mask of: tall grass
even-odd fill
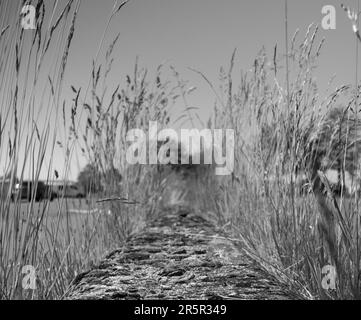
[[[18,1],[13,3],[7,2],[0,2],[0,9],[6,19],[2,19],[2,29],[0,58],[1,80],[0,90],[1,102],[1,162],[4,175],[10,178],[10,182],[4,189],[4,180],[2,184],[0,210],[0,249],[1,253],[0,274],[1,298],[15,298],[34,297],[33,293],[22,291],[22,268],[27,265],[33,265],[37,270],[39,289],[35,297],[52,297],[65,286],[61,283],[66,272],[65,264],[68,248],[63,244],[56,245],[60,228],[60,209],[54,231],[46,228],[48,201],[36,206],[34,191],[29,203],[24,207],[19,200],[11,204],[11,192],[18,177],[20,183],[28,177],[37,186],[40,173],[45,168],[49,179],[54,178],[50,167],[46,168],[45,159],[52,163],[52,155],[46,152],[55,148],[56,130],[52,130],[52,114],[57,114],[65,69],[74,31],[79,5],[79,1],[70,1],[62,8],[57,20],[54,15],[59,8],[55,4],[51,9],[50,20],[45,18],[46,9],[43,1],[36,2],[36,31],[28,33],[20,27],[20,19],[14,19],[14,12],[20,12],[23,5],[30,2]],[[70,268],[72,261],[66,262]],[[41,241],[44,235],[47,240]]]
[[[105,256],[107,251],[117,248],[133,232],[140,228],[146,219],[156,212],[163,184],[163,177],[157,173],[156,166],[127,166],[125,161],[126,135],[130,128],[147,128],[149,120],[157,120],[160,126],[165,126],[169,121],[168,110],[174,102],[174,88],[161,80],[162,65],[153,81],[148,80],[147,71],[136,62],[133,76],[127,76],[125,83],[109,84],[108,77],[112,72],[113,52],[117,45],[118,37],[106,47],[104,43],[110,23],[127,2],[115,1],[93,62],[89,69],[89,86],[83,90],[75,84],[71,87],[74,94],[72,101],[61,101],[68,59],[72,52],[72,42],[77,29],[77,18],[81,1],[69,0],[62,8],[59,2],[49,5],[40,0],[35,2],[13,1],[0,2],[0,13],[10,19],[1,19],[0,58],[0,158],[4,175],[0,182],[0,299],[52,299],[62,297],[73,278]],[[101,176],[103,190],[101,194],[89,194],[86,203],[82,201],[80,209],[89,212],[85,215],[74,214],[72,210],[79,207],[79,203],[62,198],[51,203],[47,200],[37,204],[34,191],[30,201],[24,204],[19,198],[13,203],[11,197],[15,183],[28,179],[37,185],[41,173],[46,172],[47,180],[67,179],[73,159],[79,151]],[[10,20],[26,4],[34,4],[37,12],[37,31],[26,31],[21,28],[20,19]],[[36,273],[36,290],[23,290],[23,266],[34,266]],[[65,157],[64,171],[55,170],[53,165],[55,148],[62,148]],[[121,173],[122,178],[111,173],[116,169]]]
[[[43,1],[33,2],[37,9],[37,30],[27,35],[18,22],[7,20],[13,9],[18,13],[26,1],[0,2],[0,158],[4,174],[0,184],[0,299],[51,299],[62,297],[72,279],[80,272],[92,266],[110,250],[120,246],[128,237],[159,211],[168,173],[155,166],[129,166],[126,161],[127,133],[132,128],[148,129],[149,120],[157,120],[160,128],[170,126],[170,110],[180,96],[185,106],[184,111],[177,120],[203,123],[187,100],[188,89],[175,68],[171,67],[176,85],[162,80],[164,66],[160,66],[152,80],[136,59],[133,75],[125,76],[125,81],[115,84],[109,81],[119,36],[108,45],[104,44],[111,20],[120,14],[127,2],[115,1],[89,72],[88,86],[80,89],[75,82],[71,88],[74,95],[72,101],[61,101],[68,59],[72,52],[71,46],[76,30],[80,1],[70,0],[61,8],[59,2],[48,8]],[[217,178],[209,174],[210,170],[199,170],[199,193],[197,210],[216,211],[219,224],[243,244],[242,248],[266,269],[287,281],[307,298],[360,298],[360,231],[359,196],[349,197],[344,190],[347,174],[359,178],[358,157],[360,124],[357,113],[358,85],[354,91],[349,85],[341,86],[325,99],[321,99],[313,73],[322,49],[323,39],[317,43],[317,26],[311,25],[301,41],[297,31],[287,46],[286,59],[275,49],[270,59],[262,49],[255,60],[251,71],[234,76],[236,51],[232,56],[228,71],[221,69],[219,91],[198,71],[211,87],[217,98],[213,120],[208,123],[209,127],[235,129],[236,140],[234,173],[229,177]],[[59,174],[53,167],[55,149],[61,147],[65,153],[65,169],[60,175],[65,181],[74,156],[81,153],[96,172],[103,186],[101,193],[87,195],[87,215],[81,216],[70,213],[76,204],[63,198],[36,203],[34,192],[29,203],[11,202],[11,195],[14,183],[29,179],[37,185],[41,172],[46,171],[47,180],[55,180]],[[322,268],[327,265],[335,266],[337,273],[336,290],[327,290],[322,285]],[[28,265],[36,267],[37,290],[24,290],[22,268]],[[336,194],[327,177],[328,168],[338,171],[340,194]],[[117,169],[122,177],[113,174]],[[215,202],[209,201],[210,193]]]
[[[218,209],[225,218],[229,229],[244,242],[247,252],[258,260],[268,270],[284,277],[307,297],[332,298],[359,298],[359,227],[360,219],[356,204],[359,200],[348,197],[343,190],[340,197],[336,195],[325,175],[330,168],[339,171],[339,185],[345,185],[345,175],[349,172],[356,180],[357,174],[354,147],[360,143],[359,126],[354,106],[356,96],[349,86],[340,87],[326,99],[320,100],[313,72],[322,48],[323,40],[316,44],[318,26],[310,25],[304,38],[298,43],[297,38],[298,32],[293,36],[287,57],[289,61],[289,76],[280,72],[284,57],[279,58],[276,46],[273,57],[268,58],[263,50],[258,54],[251,71],[241,75],[239,88],[232,90],[232,68],[221,76],[223,80],[218,97],[225,97],[217,100],[214,124],[217,128],[233,128],[237,138],[235,152],[235,169],[233,177],[219,179]],[[322,268],[328,265],[334,266],[337,272],[336,290],[328,290],[322,286]],[[235,63],[232,55],[231,66]]]

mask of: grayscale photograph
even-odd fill
[[[118,300],[117,312],[126,319],[198,318],[237,319],[243,304],[238,300],[359,300],[361,296],[361,158],[361,69],[360,0],[82,0],[0,0],[0,300],[61,300],[63,304],[76,300]]]

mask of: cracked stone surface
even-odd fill
[[[206,299],[303,299],[285,284],[260,267],[245,254],[230,240],[221,231],[210,219],[188,206],[170,203],[157,218],[152,221],[139,233],[131,237],[123,247],[111,253],[94,268],[77,276],[72,283],[64,299]]]

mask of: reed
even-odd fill
[[[128,167],[125,161],[126,133],[131,128],[142,128],[153,119],[164,125],[169,121],[168,111],[172,103],[173,88],[161,81],[162,65],[153,81],[148,80],[147,71],[136,62],[133,76],[127,76],[125,81],[115,85],[107,80],[112,70],[113,56],[119,37],[107,45],[105,41],[111,20],[120,14],[127,2],[115,1],[89,72],[89,86],[84,89],[71,86],[74,96],[71,101],[61,101],[65,81],[67,62],[72,53],[72,43],[76,32],[80,1],[70,0],[61,7],[60,1],[51,6],[40,0],[35,2],[37,17],[37,31],[25,34],[18,20],[11,20],[13,11],[19,12],[25,1],[17,1],[14,8],[8,1],[0,3],[0,13],[9,19],[1,19],[0,56],[0,158],[5,174],[0,180],[0,299],[60,299],[75,276],[96,263],[110,251],[120,246],[130,234],[139,229],[147,218],[156,213],[163,181],[154,167],[140,166]],[[13,202],[12,193],[15,184],[27,180],[36,186],[40,181],[40,175],[45,171],[47,180],[67,180],[71,166],[77,156],[85,156],[99,175],[102,187],[101,192],[88,194],[86,200],[72,200],[61,197],[52,202],[48,200],[36,202],[36,192],[32,192],[30,201],[26,203],[17,198]],[[33,266],[36,272],[36,290],[23,290],[23,266]],[[55,149],[64,151],[64,171],[54,167]],[[122,201],[101,201],[115,195]],[[73,214],[83,211],[87,214]],[[122,175],[111,174],[117,171]]]
[[[288,283],[307,297],[324,298],[359,298],[359,256],[357,249],[359,245],[359,215],[356,209],[358,204],[359,181],[354,180],[353,198],[345,192],[345,178],[348,174],[357,179],[357,166],[359,155],[355,153],[360,142],[358,117],[353,107],[357,96],[351,86],[342,86],[325,99],[321,100],[317,92],[317,85],[312,75],[322,48],[323,39],[316,46],[318,26],[310,25],[303,41],[297,44],[297,31],[287,56],[289,60],[289,76],[280,70],[285,60],[278,57],[277,46],[271,59],[262,50],[255,60],[252,70],[240,75],[240,84],[231,97],[228,88],[232,85],[225,73],[220,76],[225,81],[220,87],[223,91],[217,94],[216,112],[213,120],[215,127],[232,128],[236,131],[235,168],[233,177],[219,179],[218,202],[219,214],[224,217],[228,231],[241,239],[244,244],[243,248],[267,270],[282,278],[286,277]],[[327,290],[322,287],[322,268],[328,264],[337,269],[336,290]],[[328,170],[338,171],[340,193],[336,193],[327,177]],[[226,107],[226,101],[233,101]],[[226,97],[219,102],[219,97]]]

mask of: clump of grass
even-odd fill
[[[357,120],[353,109],[354,99],[350,86],[342,86],[324,100],[320,99],[312,72],[315,67],[322,48],[323,40],[317,45],[317,27],[310,25],[302,43],[297,44],[297,31],[292,39],[289,54],[289,92],[283,89],[287,80],[280,67],[283,58],[278,58],[277,47],[272,58],[268,59],[263,49],[258,55],[251,71],[241,75],[238,88],[232,75],[233,54],[228,74],[222,70],[220,91],[217,95],[215,115],[213,121],[214,127],[233,128],[237,138],[235,152],[235,169],[232,177],[218,179],[218,213],[225,218],[225,226],[235,235],[241,237],[247,251],[256,258],[271,272],[278,271],[308,297],[333,298],[357,298],[359,294],[359,256],[355,248],[359,248],[359,224],[356,201],[342,192],[340,197],[334,193],[326,176],[327,170],[332,169],[339,171],[339,185],[345,185],[345,172],[356,178],[354,146],[359,143]],[[332,264],[337,270],[337,290],[329,291],[322,287],[322,267]],[[338,108],[339,101],[349,99],[344,108]]]
[[[52,163],[52,154],[46,151],[54,149],[56,132],[51,130],[53,120],[52,115],[57,113],[59,103],[57,98],[61,91],[66,61],[71,45],[79,5],[79,1],[70,1],[64,6],[56,20],[55,11],[61,9],[56,6],[52,8],[51,18],[45,16],[45,5],[43,1],[32,3],[36,8],[36,31],[28,33],[20,27],[20,19],[14,19],[13,11],[19,13],[25,1],[16,1],[12,7],[1,1],[0,10],[8,19],[3,20],[1,39],[0,62],[1,130],[0,155],[7,187],[3,178],[2,183],[0,207],[0,285],[1,289],[0,296],[7,299],[18,298],[45,298],[54,297],[66,284],[61,282],[66,273],[65,268],[66,248],[55,245],[60,227],[60,213],[54,230],[49,230],[55,225],[46,225],[46,220],[55,218],[48,215],[48,200],[40,204],[35,203],[35,189],[39,182],[40,173],[46,166],[46,162]],[[25,205],[18,199],[12,204],[12,193],[15,183],[30,179],[35,187],[32,192],[30,201]],[[22,267],[32,265],[37,271],[37,291],[22,291]],[[59,69],[59,76],[55,81],[49,65],[43,62],[53,57],[54,67]],[[49,166],[46,174],[49,180],[54,177]],[[59,56],[51,56],[55,47]],[[67,260],[69,269],[72,264]]]
[[[109,47],[106,54],[105,66],[93,66],[92,79],[91,100],[83,104],[84,115],[87,120],[80,144],[89,161],[100,174],[102,183],[105,187],[99,198],[101,203],[106,203],[107,210],[110,214],[107,218],[109,228],[108,232],[114,235],[118,244],[126,240],[129,235],[141,227],[147,218],[153,216],[158,207],[163,188],[162,179],[158,172],[156,165],[128,165],[126,158],[126,152],[128,148],[127,133],[132,129],[141,129],[148,133],[149,121],[157,121],[159,129],[168,125],[170,121],[169,110],[174,102],[171,98],[175,96],[174,89],[167,83],[161,83],[163,65],[158,67],[153,84],[149,83],[147,76],[147,70],[139,67],[138,58],[135,64],[133,77],[127,75],[123,90],[119,85],[112,89],[108,97],[107,78],[111,69],[111,55],[118,38],[116,38]],[[116,168],[120,172],[122,177],[121,181],[114,181],[114,175],[110,174]],[[116,201],[110,201],[113,197]]]
[[[72,86],[74,97],[73,101],[61,101],[68,58],[72,55],[71,45],[77,30],[76,25],[77,15],[80,9],[80,1],[70,0],[61,7],[57,1],[52,8],[40,0],[34,3],[37,14],[37,29],[27,33],[22,29],[18,20],[1,21],[0,52],[0,157],[4,175],[0,182],[0,299],[52,299],[61,297],[74,277],[100,260],[108,251],[116,248],[133,232],[142,225],[141,221],[156,212],[162,180],[153,167],[141,166],[128,167],[125,162],[126,134],[130,128],[145,128],[149,120],[158,120],[163,126],[169,121],[168,110],[173,101],[172,88],[161,81],[161,66],[153,85],[148,83],[146,71],[136,63],[133,77],[128,76],[125,85],[116,85],[108,95],[107,78],[112,69],[112,55],[118,39],[113,41],[106,50],[104,68],[98,63],[110,22],[127,2],[115,2],[90,71],[89,86],[86,90]],[[48,180],[62,179],[66,183],[73,157],[80,149],[99,174],[102,186],[102,194],[88,194],[86,201],[74,201],[61,197],[50,204],[49,200],[36,203],[34,190],[29,202],[24,203],[19,199],[12,203],[12,193],[15,184],[27,180],[37,185],[40,180],[40,173],[46,171]],[[24,277],[23,266],[34,266],[36,273],[36,290],[24,290],[22,283]],[[63,149],[65,161],[63,172],[53,166],[55,148]],[[0,2],[0,12],[6,16],[13,17],[8,10],[20,10],[25,1],[17,1],[15,8],[11,8],[4,2]],[[116,195],[121,201],[99,201]],[[86,214],[73,214],[78,209]],[[120,171],[120,175],[112,174]]]

